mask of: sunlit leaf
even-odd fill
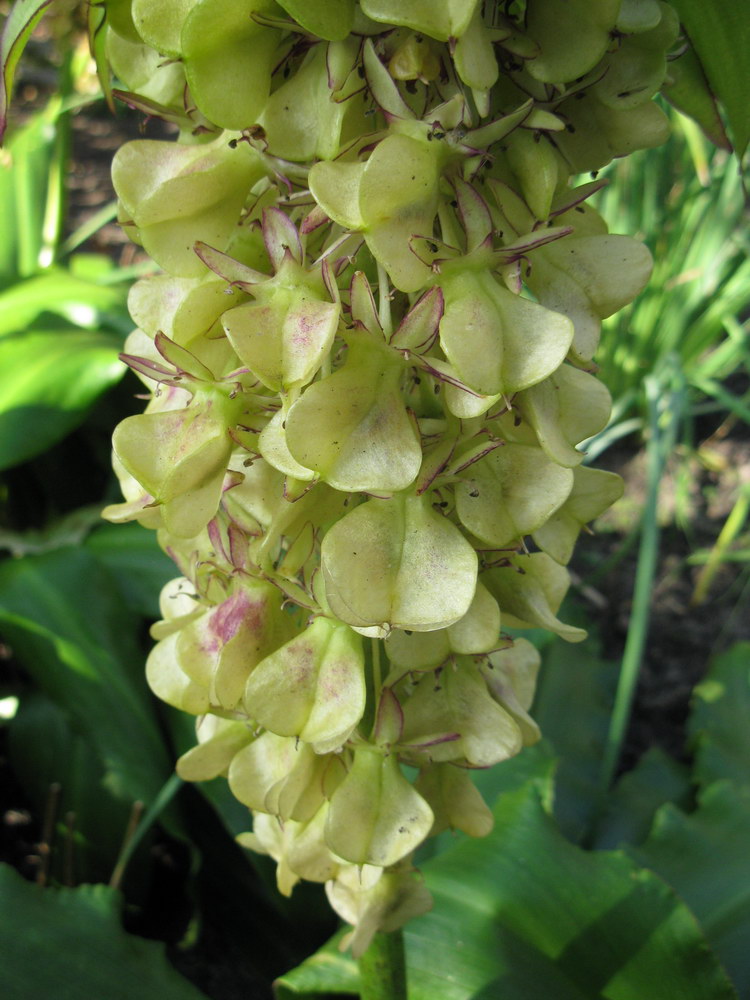
[[[7,127],[8,109],[16,66],[34,28],[41,18],[46,8],[53,0],[16,0],[5,22],[0,40],[0,143]]]
[[[34,330],[6,335],[0,339],[0,469],[14,466],[42,452],[65,436],[79,424],[94,401],[109,387],[120,380],[126,369],[118,359],[119,342],[116,338],[98,333],[72,329]]]

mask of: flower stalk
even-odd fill
[[[400,929],[389,933],[380,932],[376,933],[367,949],[359,959],[360,989],[361,1000],[407,1000],[406,967],[403,933]]]

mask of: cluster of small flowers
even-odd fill
[[[647,249],[627,236],[612,235],[586,200],[600,185],[570,179],[666,137],[666,119],[651,99],[661,84],[679,25],[671,8],[657,0],[438,0],[127,0],[109,4],[100,39],[127,102],[178,125],[179,142],[136,140],[119,150],[112,169],[124,226],[164,272],[136,283],[129,302],[136,329],[123,356],[151,390],[146,411],[121,423],[114,434],[115,464],[126,500],[105,512],[112,521],[136,519],[155,531],[182,575],[165,589],[146,674],[157,696],[198,718],[198,744],[177,763],[187,781],[227,775],[233,794],[253,811],[253,831],[243,842],[276,858],[281,892],[303,879],[325,882],[333,908],[354,926],[352,949],[359,954],[377,929],[393,930],[431,903],[410,861],[423,839],[451,827],[479,837],[491,830],[492,816],[469,775],[506,759],[539,737],[529,714],[539,656],[525,639],[510,640],[501,627],[542,626],[573,642],[585,634],[555,617],[568,583],[567,564],[580,529],[619,495],[618,477],[584,467],[578,444],[605,426],[611,403],[591,364],[603,320],[639,293],[651,270]]]

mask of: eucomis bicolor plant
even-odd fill
[[[178,773],[191,782],[226,774],[233,794],[252,811],[252,831],[240,840],[277,860],[279,889],[288,894],[299,879],[324,882],[333,908],[355,928],[348,941],[359,955],[378,929],[393,930],[431,905],[411,858],[424,839],[450,827],[480,837],[492,827],[492,814],[471,781],[471,769],[497,765],[539,738],[530,710],[539,656],[528,640],[508,638],[505,628],[543,627],[574,643],[585,635],[555,616],[569,582],[566,567],[580,529],[621,494],[617,476],[586,467],[578,445],[605,427],[611,403],[593,362],[602,320],[632,300],[646,283],[652,262],[641,242],[613,234],[587,200],[601,185],[587,173],[667,137],[666,117],[654,102],[679,25],[673,9],[657,0],[131,0],[110,0],[93,11],[122,99],[179,126],[177,142],[136,140],[120,148],[112,165],[122,224],[162,270],[134,285],[129,304],[135,325],[123,357],[149,388],[146,412],[123,420],[114,433],[114,461],[126,501],[105,511],[112,521],[136,520],[155,531],[181,574],[165,588],[146,675],[157,696],[197,718],[198,744],[178,761]]]

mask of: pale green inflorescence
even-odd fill
[[[253,830],[242,842],[276,858],[281,892],[303,879],[325,882],[333,908],[354,926],[352,948],[360,954],[376,929],[393,930],[431,905],[410,858],[425,837],[451,827],[482,837],[493,821],[468,772],[502,762],[539,737],[529,711],[539,657],[528,641],[507,639],[503,627],[544,627],[575,643],[585,634],[556,618],[577,533],[620,495],[618,477],[584,467],[578,445],[607,424],[610,401],[591,364],[603,320],[639,294],[650,272],[649,252],[627,236],[612,234],[586,200],[599,186],[572,178],[667,137],[667,120],[651,99],[661,84],[679,23],[670,7],[655,0],[532,0],[494,3],[475,0],[137,0],[108,4],[107,45],[111,65],[132,103],[178,124],[178,142],[134,141],[119,150],[112,169],[123,223],[164,272],[136,283],[129,302],[136,329],[125,356],[152,392],[145,413],[125,419],[114,434],[115,464],[126,500],[105,512],[114,521],[135,519],[155,530],[182,575],[165,589],[146,675],[158,697],[197,717],[198,745],[177,763],[187,781],[226,775],[234,795],[253,812]],[[408,781],[402,763],[419,772]]]

